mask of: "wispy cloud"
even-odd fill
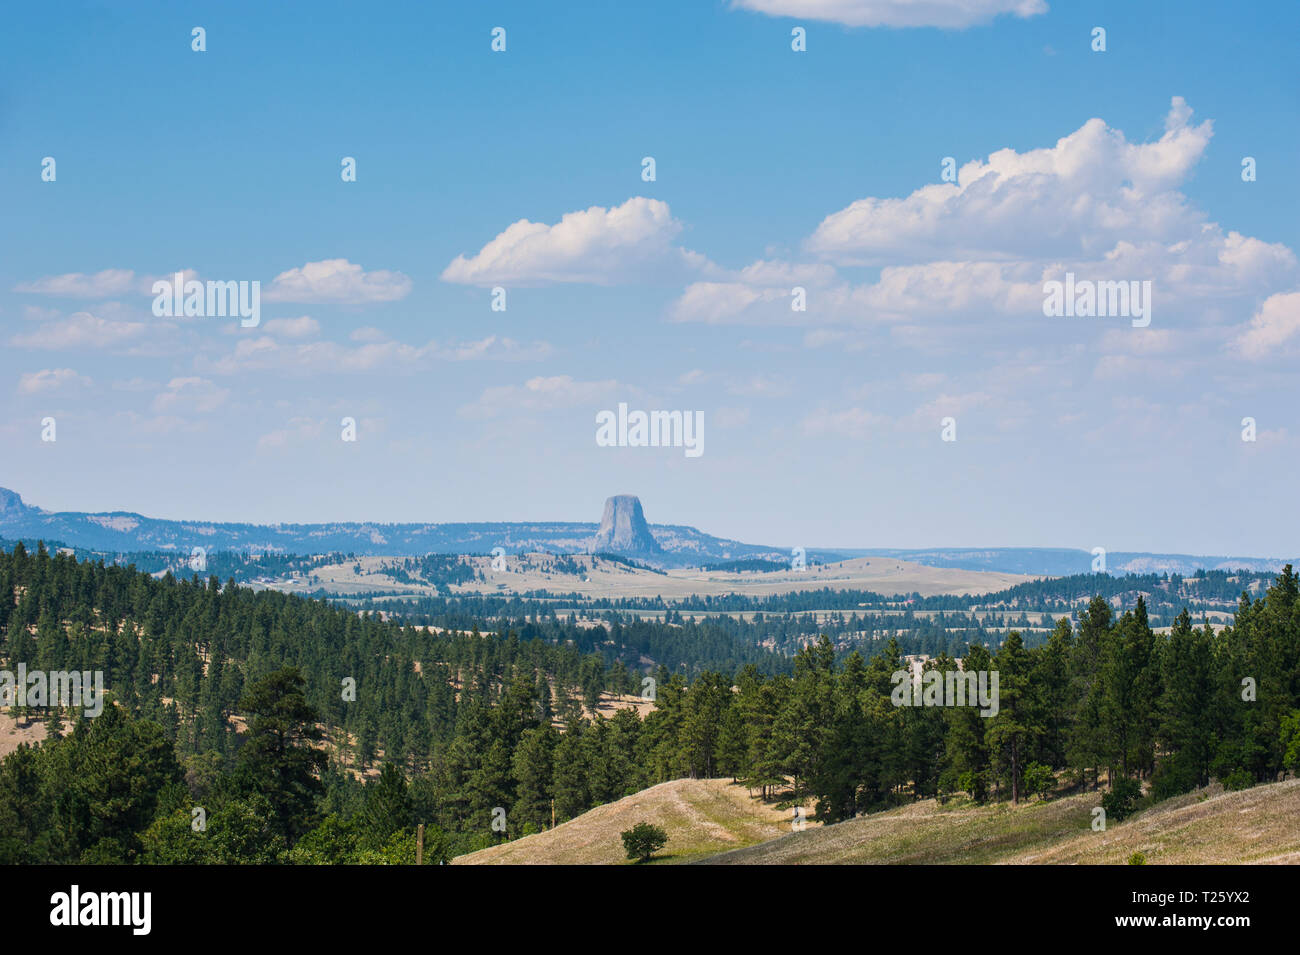
[[[25,373],[20,376],[17,390],[21,394],[35,394],[65,390],[71,387],[88,386],[92,384],[91,379],[81,375],[71,368],[42,369],[35,372]]]
[[[961,29],[988,22],[1000,15],[1008,14],[1023,18],[1045,13],[1049,9],[1045,0],[732,0],[732,7],[779,17],[790,17],[831,22],[853,27],[937,27],[951,29]]]
[[[132,270],[108,269],[93,274],[73,273],[49,276],[17,285],[15,291],[26,293],[65,297],[96,298],[120,295],[135,290],[135,274]]]
[[[155,397],[152,403],[152,408],[157,414],[179,416],[184,414],[209,413],[221,408],[230,396],[230,390],[218,386],[209,380],[192,376],[174,378],[168,382],[166,388]]]
[[[362,329],[360,337],[354,332],[352,345],[328,341],[295,342],[270,335],[241,339],[230,353],[215,359],[203,357],[196,359],[196,367],[206,373],[224,375],[270,371],[297,376],[389,372],[412,372],[439,361],[536,361],[547,357],[554,351],[550,344],[540,341],[521,343],[511,338],[492,335],[477,340],[442,344],[434,340],[422,345],[411,345],[390,339],[376,329]]]
[[[616,393],[619,387],[618,382],[613,380],[589,381],[576,380],[567,375],[534,377],[519,385],[495,386],[485,389],[476,401],[459,409],[460,416],[471,418],[488,418],[510,413],[525,412],[545,412],[588,404],[594,408],[596,402],[605,400]]]
[[[10,341],[15,347],[46,350],[111,348],[139,341],[147,333],[149,326],[142,322],[120,321],[105,319],[89,312],[76,312],[65,318],[46,321],[31,331],[14,335]]]

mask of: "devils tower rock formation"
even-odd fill
[[[591,550],[595,553],[611,553],[630,557],[656,555],[662,552],[661,547],[651,533],[645,519],[640,501],[635,495],[617,495],[607,499],[598,531],[592,541]]]

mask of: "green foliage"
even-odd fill
[[[324,735],[316,725],[317,714],[304,695],[304,680],[297,668],[287,667],[275,671],[255,682],[246,693],[240,705],[249,715],[249,735],[239,752],[237,773],[240,784],[250,791],[262,794],[269,805],[275,830],[291,843],[313,826],[316,814],[316,802],[324,792],[319,776],[327,762],[326,754],[316,747]]]
[[[1146,865],[1146,859],[1145,854],[1139,851],[1131,854],[1128,860],[1128,865]]]
[[[628,859],[641,863],[647,862],[655,852],[664,847],[668,840],[667,834],[662,828],[646,822],[637,823],[632,829],[621,832],[621,837]]]
[[[873,644],[870,657],[823,636],[809,643],[807,621],[778,612],[741,624],[724,617],[698,627],[673,609],[663,623],[610,616],[600,627],[581,628],[534,610],[532,619],[462,620],[442,634],[297,597],[139,572],[16,547],[0,554],[0,656],[106,672],[113,700],[96,720],[79,718],[68,735],[21,747],[0,762],[0,863],[409,863],[418,823],[426,823],[426,862],[544,829],[650,785],[678,777],[732,777],[768,800],[812,800],[819,820],[833,822],[912,800],[966,792],[977,802],[1049,793],[1058,778],[1096,787],[1104,770],[1117,782],[1102,802],[1116,821],[1133,811],[1146,778],[1155,799],[1194,789],[1216,776],[1232,787],[1300,769],[1300,586],[1290,567],[1258,601],[1243,595],[1233,625],[1217,632],[1181,613],[1167,636],[1154,632],[1144,600],[1114,619],[1105,578],[1076,625],[1063,616],[1037,647],[1013,629],[954,647],[942,621],[922,624],[898,615],[876,619],[878,633],[902,634]],[[891,674],[908,666],[903,647],[918,647],[918,626],[935,627],[926,673],[998,671],[999,712],[985,717],[973,706],[899,707],[891,700]],[[664,652],[687,666],[656,669],[657,701],[644,720],[629,710],[588,718],[581,711],[604,691],[640,688],[642,657]],[[735,649],[760,632],[793,651],[789,662],[761,651]],[[819,622],[838,635],[863,626],[864,617],[848,612]],[[1195,584],[1156,578],[1166,597]],[[206,809],[206,830],[191,827],[195,806]],[[340,694],[342,677],[356,679],[356,696]],[[509,828],[492,828],[503,809]],[[731,661],[713,671],[699,661]]]
[[[1054,788],[1056,783],[1055,776],[1050,767],[1036,762],[1031,762],[1025,767],[1024,778],[1024,790],[1029,795],[1038,795],[1045,798]]]
[[[1282,720],[1280,739],[1284,751],[1282,763],[1285,769],[1295,775],[1300,775],[1300,710],[1296,710]]]
[[[1101,802],[1108,821],[1119,822],[1132,815],[1141,796],[1141,785],[1138,780],[1125,776],[1120,776],[1114,782],[1110,790],[1103,795]]]
[[[365,798],[357,820],[362,833],[361,844],[366,848],[376,848],[389,845],[398,834],[409,830],[413,832],[415,826],[414,809],[408,790],[408,783],[396,765],[390,762],[383,765],[379,778],[365,785]]]
[[[1232,791],[1238,791],[1253,787],[1256,781],[1252,774],[1244,768],[1237,768],[1230,773],[1222,780],[1222,784],[1225,790]]]

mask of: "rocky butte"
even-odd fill
[[[653,556],[662,554],[662,548],[649,530],[639,498],[633,495],[617,495],[607,499],[599,527],[591,545],[592,553],[612,553],[624,556]]]

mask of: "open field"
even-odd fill
[[[577,574],[559,572],[551,554],[509,555],[505,570],[493,571],[491,557],[462,557],[486,579],[451,586],[452,593],[510,594],[545,590],[559,594],[579,593],[584,598],[662,597],[669,600],[692,596],[738,594],[758,597],[825,588],[840,590],[868,590],[886,595],[919,593],[923,595],[992,593],[1035,578],[1027,575],[933,567],[887,557],[863,557],[797,571],[757,572],[713,571],[685,568],[657,572],[583,554],[569,557],[582,570]],[[407,583],[386,575],[383,569],[394,564],[395,558],[366,557],[347,562],[320,566],[309,576],[264,582],[263,586],[290,592],[308,592],[318,587],[343,595],[388,591],[403,595],[424,596],[437,594],[436,587],[421,583]]]
[[[45,740],[48,734],[45,719],[32,717],[22,723],[13,715],[12,708],[5,708],[0,714],[0,758],[7,756],[24,743],[35,745]],[[70,731],[73,720],[65,718],[64,733]]]
[[[669,836],[667,846],[651,861],[669,863],[689,861],[730,849],[770,840],[791,831],[792,809],[780,810],[749,797],[747,789],[726,780],[698,780],[682,779],[659,784],[634,795],[591,810],[551,830],[455,858],[452,864],[628,864],[619,834],[642,821],[661,826]]]

